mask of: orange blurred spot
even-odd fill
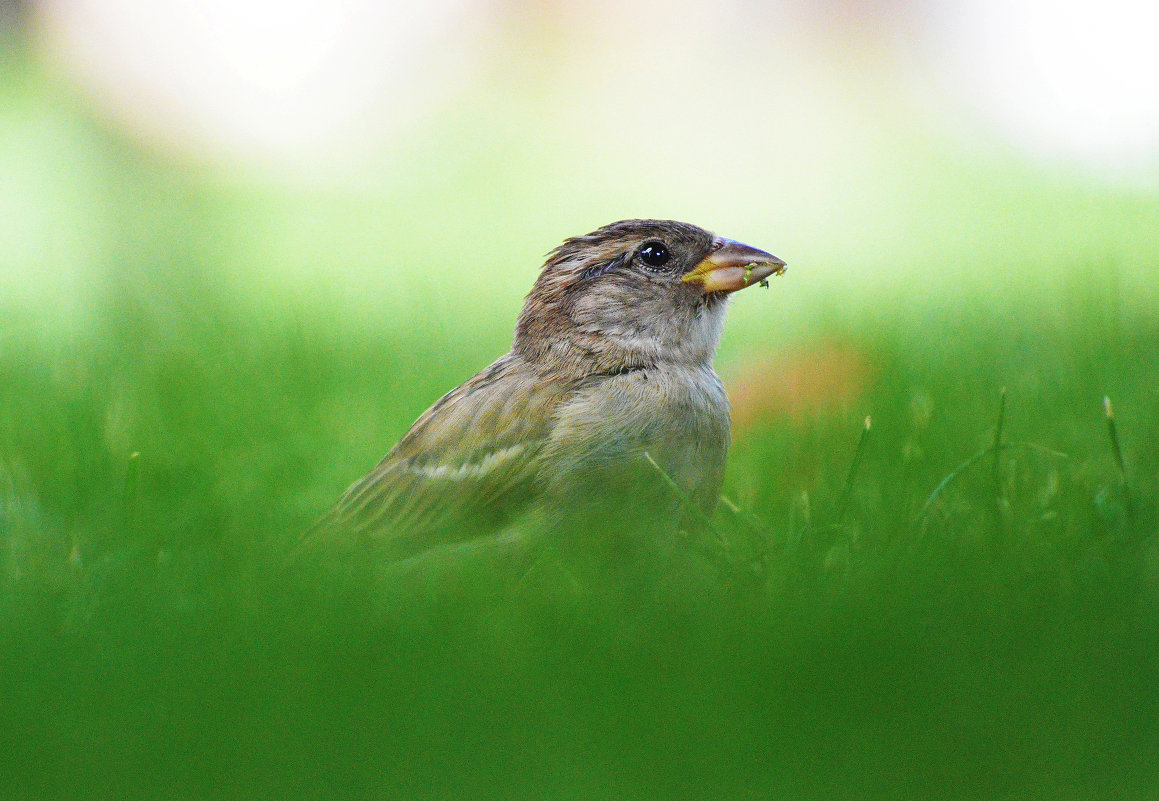
[[[788,417],[797,419],[814,416],[823,412],[846,411],[863,396],[876,369],[866,354],[846,342],[830,341],[805,349],[780,354],[774,357],[745,363],[726,381],[732,405],[732,419],[736,430],[743,431],[765,420]]]

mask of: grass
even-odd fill
[[[0,799],[577,798],[1154,798],[1159,781],[1159,405],[1153,200],[1032,182],[1002,164],[984,168],[953,153],[900,151],[870,170],[864,189],[818,190],[816,211],[780,224],[787,236],[807,221],[798,252],[830,248],[769,292],[775,315],[735,309],[718,366],[734,394],[735,440],[713,541],[632,541],[614,560],[583,559],[552,544],[532,555],[501,547],[462,550],[390,569],[367,557],[317,564],[286,559],[286,547],[439,396],[506,348],[521,278],[501,265],[526,253],[491,215],[497,195],[543,204],[537,169],[576,161],[572,152],[471,160],[469,175],[413,195],[406,188],[325,200],[219,185],[150,160],[71,111],[55,113],[38,83],[5,79],[10,120],[0,147],[7,174],[4,280],[0,350]],[[434,280],[418,265],[433,242],[447,254],[477,248],[495,261]],[[530,218],[540,228],[605,208],[608,177],[583,184],[589,200]],[[11,279],[22,270],[86,287],[79,310]],[[457,153],[479,122],[471,115],[436,129]],[[358,265],[355,279],[324,298],[335,263]],[[876,281],[887,257],[914,280]],[[804,293],[821,272],[855,278]],[[896,195],[882,225],[865,211]],[[744,157],[745,185],[761,164]],[[429,170],[447,174],[436,147]]]
[[[862,321],[837,319],[801,336],[791,369],[824,372],[836,349],[869,365],[857,391],[747,418],[737,434],[722,506],[712,523],[730,551],[726,567],[690,549],[640,545],[608,571],[547,554],[526,569],[484,554],[440,559],[394,574],[369,560],[287,571],[283,547],[380,454],[426,403],[486,361],[485,346],[444,363],[454,333],[372,338],[341,326],[250,314],[196,281],[147,302],[114,293],[89,338],[56,349],[29,339],[3,357],[2,504],[0,781],[4,798],[257,798],[1152,797],[1159,763],[1159,597],[1154,554],[1159,455],[1159,400],[1148,365],[1159,364],[1159,326],[1145,316],[1104,325],[1078,302],[1049,319],[1006,322],[996,309]]]

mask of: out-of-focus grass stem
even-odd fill
[[[136,530],[138,518],[140,474],[140,455],[139,451],[134,451],[128,456],[124,487],[122,509],[122,524],[127,533]]]
[[[848,471],[837,513],[837,524],[843,523],[849,503],[859,465],[863,457],[867,439],[872,425],[872,418],[868,416],[864,419],[863,428]]]
[[[1134,523],[1135,517],[1135,512],[1119,436],[1117,432],[1117,428],[1112,404],[1109,396],[1104,396],[1104,408],[1108,432],[1110,439],[1113,453],[1119,474],[1124,501],[1124,505],[1129,519]]]

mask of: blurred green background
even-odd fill
[[[1159,110],[1148,11],[1125,4],[845,2],[800,3],[369,3],[147,3],[137,0],[35,3],[0,1],[0,794],[5,798],[1155,798],[1159,790],[1159,556],[1155,550],[1159,468]],[[482,556],[397,573],[371,562],[288,568],[284,549],[439,396],[502,353],[543,254],[563,239],[622,217],[679,218],[772,251],[790,263],[786,277],[735,298],[717,366],[734,400],[734,445],[717,525],[728,552],[725,568],[695,552],[639,555],[615,572],[582,572],[548,558],[517,574]],[[1114,438],[1102,398],[1114,401]]]

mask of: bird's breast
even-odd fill
[[[639,503],[670,507],[676,493],[644,454],[648,454],[685,495],[708,513],[716,505],[729,443],[729,409],[724,387],[710,367],[690,368],[672,367],[651,368],[603,378],[586,385],[559,408],[543,463],[553,466],[547,483],[557,491],[606,493],[614,492],[635,498]]]

